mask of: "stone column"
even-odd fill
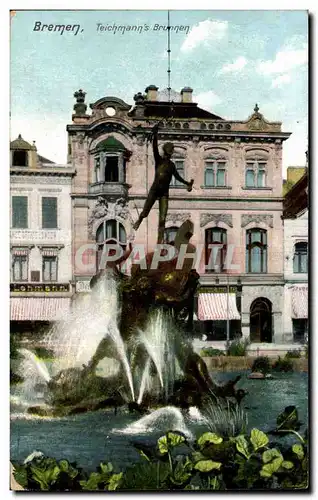
[[[105,182],[105,178],[106,160],[106,154],[104,153],[102,153],[100,157],[100,177],[99,175],[100,182]]]
[[[124,183],[124,162],[123,153],[119,153],[118,158],[118,179],[119,183]]]
[[[241,327],[243,340],[248,339],[250,339],[250,314],[247,312],[242,312],[241,315]]]
[[[283,340],[283,328],[282,313],[280,312],[273,312],[272,315],[272,343],[280,344],[284,343]]]

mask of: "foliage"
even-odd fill
[[[300,349],[297,349],[288,351],[287,352],[285,356],[286,359],[296,359],[301,358],[302,354]]]
[[[225,352],[221,350],[213,348],[214,347],[206,347],[201,350],[200,355],[203,357],[207,357],[224,356],[225,354]]]
[[[254,360],[251,370],[253,372],[259,372],[264,374],[264,375],[268,374],[271,370],[271,364],[270,359],[266,356],[260,356]]]
[[[294,441],[289,448],[283,447],[278,443],[272,444],[268,436],[263,431],[253,428],[250,433],[239,434],[234,437],[224,438],[212,432],[206,432],[190,443],[184,434],[176,431],[169,431],[158,439],[156,446],[149,454],[140,449],[142,460],[121,472],[115,473],[110,463],[101,463],[97,470],[89,475],[66,460],[59,461],[44,457],[37,453],[33,454],[23,465],[15,464],[15,479],[27,490],[65,491],[126,491],[147,490],[152,491],[205,490],[230,490],[234,491],[252,489],[256,490],[283,489],[308,489],[308,462],[307,437],[298,434],[299,425],[297,409],[291,406],[286,408],[277,418],[276,434],[281,435],[285,432],[294,434]]]
[[[293,362],[288,358],[282,358],[279,356],[277,360],[274,363],[272,367],[272,368],[274,371],[283,372],[289,372],[293,371]]]
[[[19,346],[20,348],[19,342],[16,335],[15,335],[11,333],[10,336],[10,358],[11,360],[15,360],[22,359],[22,355],[18,352]]]
[[[243,408],[238,405],[234,405],[229,402],[225,404],[216,401],[210,400],[205,402],[204,408],[201,409],[206,424],[211,432],[226,438],[232,437],[245,432],[247,424],[247,414]]]
[[[227,355],[230,356],[246,356],[247,352],[247,350],[250,344],[250,340],[246,339],[242,340],[241,338],[235,338],[229,345],[227,349]]]

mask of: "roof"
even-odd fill
[[[38,159],[40,163],[45,163],[54,164],[56,163],[40,155],[38,155]]]
[[[155,101],[146,101],[142,104],[145,108],[144,117],[167,118],[171,118],[171,106],[173,118],[189,119],[194,118],[204,118],[212,120],[220,120],[224,121],[224,119],[217,115],[216,115],[198,107],[196,103],[174,103],[172,108],[171,102]],[[135,108],[128,114],[131,116],[135,116]]]
[[[18,138],[11,142],[10,145],[10,149],[13,150],[32,150],[36,149],[35,145],[32,145],[26,141],[22,138],[21,134],[19,134]]]
[[[291,188],[284,197],[283,204],[283,218],[292,218],[296,217],[300,213],[308,207],[308,172],[306,171],[304,175]]]

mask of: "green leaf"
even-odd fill
[[[60,469],[62,472],[66,472],[67,474],[69,467],[69,462],[66,460],[61,460],[60,462],[59,460],[59,465]]]
[[[180,445],[186,441],[185,437],[179,433],[169,432],[167,434],[168,443],[170,447],[175,447]]]
[[[116,490],[119,485],[123,475],[123,472],[122,472],[118,474],[113,474],[110,479],[109,482],[108,486],[108,490],[112,491]]]
[[[283,457],[279,457],[281,458],[276,458],[271,462],[264,465],[263,466],[260,472],[260,475],[265,478],[270,478],[274,473],[278,471],[281,466],[283,462]]]
[[[243,455],[248,459],[249,459],[250,455],[248,447],[248,443],[246,439],[243,435],[240,435],[236,437],[236,447],[237,451],[241,453]]]
[[[275,448],[271,448],[271,449],[264,451],[262,455],[262,459],[265,464],[270,462],[271,461],[276,458],[283,458],[281,452]]]
[[[150,462],[150,458],[141,450],[138,450],[141,457],[144,458],[149,462]]]
[[[286,469],[291,469],[295,466],[294,465],[292,462],[288,461],[283,461],[281,465]]]
[[[277,431],[282,430],[298,430],[300,426],[300,423],[298,419],[298,414],[297,410],[295,406],[289,406],[285,408],[284,412],[278,415],[277,420]]]
[[[263,432],[257,429],[252,429],[250,439],[251,442],[255,451],[256,451],[261,448],[262,448],[268,444],[269,440],[266,434]]]
[[[201,472],[208,472],[212,470],[219,470],[222,465],[223,464],[219,462],[215,462],[211,460],[202,460],[198,462],[197,462],[194,467],[195,469],[200,471]]]
[[[108,474],[112,472],[113,471],[113,467],[111,463],[105,463],[107,464],[101,463],[100,464],[100,468],[103,474]]]
[[[197,441],[198,445],[202,448],[207,444],[213,443],[211,444],[220,444],[223,440],[223,438],[214,433],[208,432],[206,432],[199,437]]]
[[[173,432],[169,432],[165,435],[158,439],[158,445],[160,453],[163,454],[167,453],[171,447],[175,447],[185,442],[185,437],[182,435]]]
[[[21,467],[17,466],[15,469],[13,474],[15,479],[19,485],[20,485],[24,488],[26,488],[28,484],[28,477],[26,468],[22,466]]]
[[[292,447],[292,451],[296,454],[299,460],[302,460],[304,457],[304,453],[303,446],[300,444],[294,444]]]
[[[167,438],[166,436],[163,436],[159,438],[157,444],[158,442],[158,447],[161,454],[163,454],[167,453],[169,449],[168,447]]]
[[[94,473],[91,473],[87,481],[84,480],[80,481],[80,485],[81,485],[83,490],[90,491],[99,490],[100,474],[96,472],[92,472]]]

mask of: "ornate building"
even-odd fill
[[[257,106],[247,120],[228,120],[200,108],[192,100],[192,89],[188,87],[182,89],[173,105],[160,95],[156,86],[150,84],[143,94],[139,92],[134,97],[133,106],[115,97],[104,97],[91,104],[88,114],[84,91],[80,90],[74,94],[76,101],[71,124],[67,126],[68,136],[68,161],[77,172],[72,184],[73,230],[73,258],[74,279],[77,291],[87,291],[89,280],[96,270],[95,251],[100,252],[106,243],[113,242],[125,248],[131,234],[135,236],[134,244],[145,244],[148,250],[153,249],[156,242],[158,219],[157,203],[135,235],[132,225],[142,209],[154,177],[154,163],[151,143],[148,139],[153,125],[162,119],[166,120],[159,130],[159,145],[166,141],[172,141],[175,146],[174,161],[178,171],[186,180],[195,179],[192,193],[174,179],[171,184],[169,207],[166,226],[166,241],[172,241],[183,220],[190,219],[194,225],[194,235],[191,241],[202,253],[198,266],[201,277],[201,286],[198,297],[197,315],[209,339],[224,338],[225,326],[229,320],[231,336],[239,332],[255,342],[281,342],[283,337],[283,324],[282,320],[284,283],[283,270],[282,177],[282,144],[291,134],[282,131],[280,122],[267,122]]]
[[[303,176],[293,186],[287,193],[284,198],[283,208],[284,226],[284,275],[285,279],[284,304],[284,336],[286,342],[290,342],[301,343],[305,342],[308,335],[308,175],[306,167]]]
[[[10,144],[11,161],[10,168],[10,195],[11,213],[10,236],[11,258],[10,298],[11,312],[11,332],[33,332],[57,318],[69,309],[72,292],[71,239],[71,182],[75,171],[67,166],[56,164],[37,154],[36,144],[31,145],[20,136]]]

